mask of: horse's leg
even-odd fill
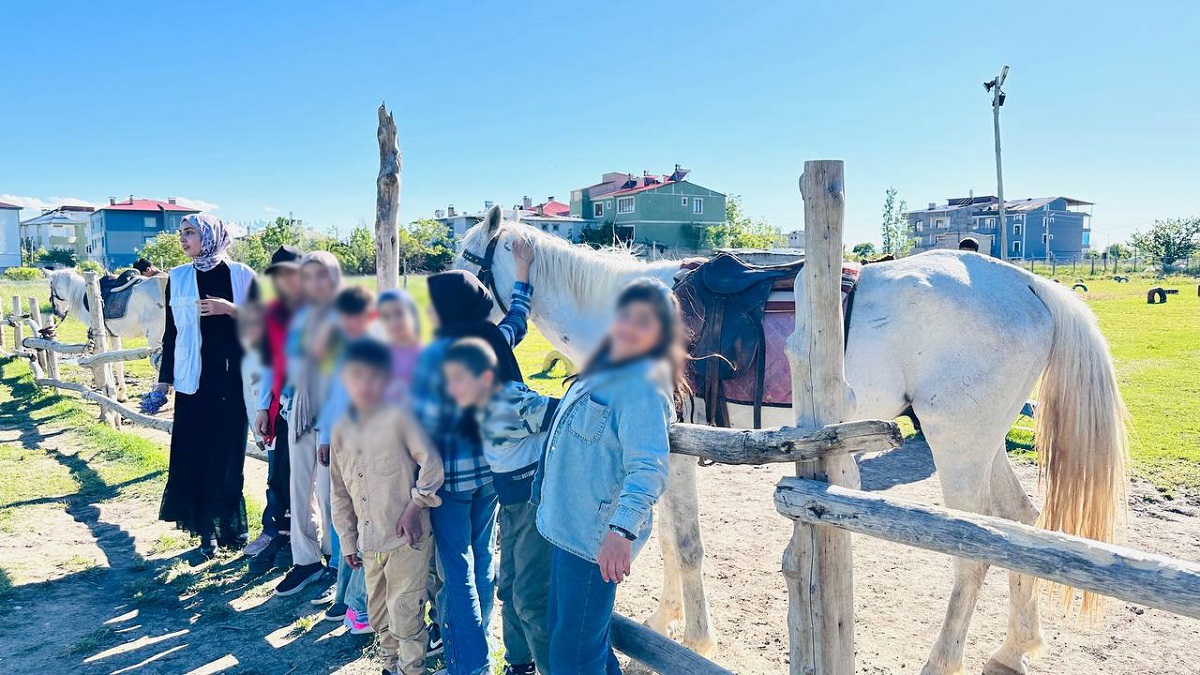
[[[716,642],[711,627],[711,620],[704,587],[703,568],[704,549],[700,530],[695,458],[671,456],[671,481],[674,494],[667,507],[672,510],[671,515],[682,598],[684,621],[683,644],[703,656],[710,657],[716,653]]]
[[[658,512],[659,519],[658,526],[659,541],[663,557],[663,588],[658,607],[653,615],[646,622],[646,626],[663,635],[669,635],[670,628],[683,617],[682,589],[677,546],[678,535],[674,507],[675,496],[680,488],[680,481],[676,480],[677,467],[684,456],[671,455],[670,460],[670,474],[668,488],[659,503]]]
[[[924,426],[924,433],[931,448],[947,507],[981,514],[986,512],[990,498],[991,455],[998,451],[995,442],[971,442],[971,435],[963,432],[970,428],[954,416],[926,414],[918,410]],[[963,672],[963,654],[969,626],[989,565],[964,558],[954,558],[954,583],[944,621],[921,675],[957,675]],[[981,447],[992,448],[985,455],[980,452]],[[958,420],[957,428],[945,420]]]
[[[1005,641],[984,666],[983,675],[1009,675],[1026,673],[1025,656],[1037,654],[1043,646],[1036,579],[1027,575],[1009,572],[1010,598],[1010,611]],[[1017,478],[1004,452],[1000,452],[996,456],[992,471],[992,493],[995,515],[1031,525],[1037,521],[1038,511]]]
[[[113,372],[116,384],[116,392],[117,400],[123,402],[127,400],[126,391],[124,361],[117,361],[113,363]],[[113,336],[111,340],[111,348],[113,351],[122,349],[122,341],[120,336]]]

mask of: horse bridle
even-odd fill
[[[509,309],[504,302],[500,293],[496,286],[493,267],[495,252],[500,240],[502,230],[498,230],[489,241],[482,257],[463,248],[462,257],[469,262],[478,266],[479,270],[474,274],[492,294],[495,301],[499,306],[503,313],[507,314]]]
[[[58,295],[52,283],[50,293],[50,297],[52,308],[52,312],[59,318],[60,322],[65,320],[70,310],[70,306],[66,299]],[[58,304],[60,301],[67,309],[60,314],[59,315]]]

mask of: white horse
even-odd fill
[[[1088,307],[1067,289],[1000,261],[974,253],[939,251],[864,267],[858,287],[846,350],[846,375],[856,397],[847,419],[893,419],[911,406],[930,445],[947,507],[1005,518],[1109,542],[1125,505],[1126,418],[1108,347]],[[594,251],[515,223],[503,223],[497,208],[464,236],[455,267],[478,272],[482,261],[488,264],[506,307],[513,281],[512,238],[525,237],[534,244],[532,320],[555,347],[579,363],[587,358],[607,328],[617,291],[631,279],[652,275],[670,284],[679,267],[679,261],[642,262],[627,255]],[[684,620],[683,643],[701,653],[712,654],[715,646],[702,579],[703,548],[699,530],[694,458],[671,456],[671,482],[660,509],[665,578],[659,608],[647,624],[664,634],[676,620]],[[941,630],[922,672],[926,675],[960,673],[967,629],[988,565],[956,558],[954,586]],[[1043,646],[1035,579],[1010,572],[1010,610],[1006,638],[982,670],[986,674],[1026,673],[1026,657]],[[1005,436],[1039,378],[1036,444],[1047,490],[1042,518],[1017,479],[1005,452]],[[794,424],[791,410],[764,407],[764,426]],[[729,406],[734,426],[752,427],[751,408]],[[1085,593],[1084,611],[1094,608],[1096,599]],[[794,297],[804,298],[801,274]]]
[[[111,348],[120,350],[122,338],[145,337],[150,347],[156,349],[161,347],[165,323],[165,311],[163,285],[156,279],[151,278],[137,283],[133,288],[124,317],[105,321],[107,330],[113,338]],[[60,321],[69,316],[74,316],[90,330],[94,329],[89,311],[85,308],[86,284],[83,278],[72,270],[65,269],[47,272],[50,285],[50,300],[54,314]],[[125,400],[123,362],[116,362],[114,369],[118,385],[118,399]],[[156,369],[161,356],[161,351],[150,358]]]

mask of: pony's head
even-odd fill
[[[45,274],[49,281],[50,289],[50,300],[54,315],[60,320],[66,317],[71,308],[80,304],[84,288],[83,279],[70,269],[47,270]]]
[[[515,237],[528,237],[532,230],[519,222],[505,221],[500,206],[492,206],[481,221],[466,232],[459,243],[453,265],[453,269],[462,269],[478,276],[495,296],[499,306],[510,307],[512,289],[515,278],[515,263],[512,251]],[[498,306],[493,313],[493,318],[502,317],[502,309]]]

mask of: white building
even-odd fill
[[[21,265],[20,207],[0,201],[0,269],[6,269],[10,267],[17,267]]]
[[[518,221],[547,233],[561,237],[572,242],[578,242],[583,228],[589,223],[585,219],[571,216],[552,215],[545,210],[531,206],[528,210],[522,206],[502,210],[503,218],[509,221]],[[460,213],[452,204],[444,211],[438,209],[435,213],[435,219],[447,226],[456,240],[460,239],[469,229],[482,220],[487,210],[492,207],[493,202],[485,201],[483,210],[472,214]]]
[[[804,230],[798,230],[787,233],[787,244],[789,248],[803,250],[805,249],[805,234]]]
[[[87,206],[63,206],[56,209],[45,211],[38,216],[26,220],[21,223],[21,234],[22,242],[27,251],[66,249],[74,251],[78,260],[90,259],[89,239],[90,213],[95,209]]]

